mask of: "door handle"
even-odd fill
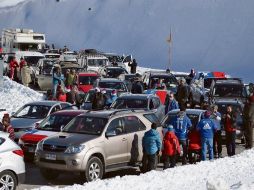
[[[122,141],[127,141],[127,139],[125,138],[123,138]]]

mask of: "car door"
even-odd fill
[[[127,158],[128,162],[133,163],[133,164],[137,162],[142,160],[142,139],[146,130],[146,126],[144,124],[138,117],[134,116],[125,116],[124,119],[124,124],[126,132],[126,136],[128,144],[127,151]]]
[[[127,163],[127,141],[125,129],[124,130],[123,118],[121,117],[122,118],[117,118],[112,120],[109,124],[106,131],[106,134],[111,133],[109,134],[114,134],[113,136],[105,138],[104,145],[106,165],[110,166],[122,163]]]

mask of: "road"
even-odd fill
[[[75,184],[82,184],[82,180],[80,176],[78,174],[72,173],[73,174],[65,173],[61,174],[54,182],[50,182],[44,179],[43,178],[40,173],[38,168],[32,163],[26,163],[26,179],[25,183],[20,185],[17,190],[20,190],[38,188],[42,186],[55,186],[62,187]],[[138,169],[130,169],[126,170],[123,170],[106,174],[104,178],[106,179],[118,176],[131,175],[139,175],[140,173]],[[243,145],[237,144],[236,149],[236,154],[238,154],[245,150],[244,149]],[[223,155],[225,158],[226,154],[226,148],[224,144],[223,149]],[[162,170],[162,164],[159,164],[157,170]]]

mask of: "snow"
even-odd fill
[[[206,190],[204,189],[213,190],[230,190],[228,189],[237,190],[249,190],[254,189],[254,164],[253,160],[254,154],[254,148],[243,152],[240,154],[233,157],[226,157],[218,160],[201,162],[195,165],[189,165],[176,167],[172,169],[168,169],[164,171],[154,171],[138,176],[131,176],[117,177],[105,180],[98,180],[94,182],[86,183],[83,185],[75,185],[62,188],[54,187],[42,187],[38,190],[53,190],[57,189],[68,190],[81,190],[85,189],[94,190],[110,190],[114,189],[129,190],[129,189],[136,190],[162,190],[166,189],[177,190]]]
[[[0,8],[5,7],[14,6],[22,2],[26,1],[28,0],[0,0]]]
[[[254,57],[253,51],[254,47],[254,13],[253,9],[254,5],[254,0],[245,0],[244,2],[237,0],[143,0],[136,1],[132,0],[121,1],[111,0],[104,1],[98,0],[68,0],[57,2],[54,0],[31,0],[6,10],[0,9],[0,29],[14,27],[32,28],[34,31],[46,33],[48,42],[62,47],[66,45],[74,49],[95,48],[104,51],[129,54],[133,54],[140,66],[164,69],[168,67],[168,44],[166,41],[170,33],[171,27],[173,40],[172,47],[172,70],[189,71],[192,67],[197,70],[220,71],[224,71],[235,77],[242,77],[247,81],[253,80],[252,73],[254,69],[254,64],[252,64]],[[9,2],[14,5],[14,0],[5,0],[4,2]]]
[[[0,112],[0,118],[2,118],[3,114],[7,112],[10,114],[13,112],[17,111],[20,107],[29,102],[42,100],[43,99],[43,95],[31,89],[13,81],[6,77],[4,77],[3,86],[3,88],[0,88],[0,98],[1,96],[0,103],[1,109],[6,109],[6,111],[4,111]]]

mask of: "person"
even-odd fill
[[[106,106],[110,107],[113,102],[117,99],[117,94],[116,90],[113,90],[110,95],[111,96],[107,98],[106,102]]]
[[[19,65],[20,71],[20,78],[22,78],[22,74],[21,71],[24,65],[27,64],[27,63],[23,57],[21,57]]]
[[[236,131],[235,123],[236,121],[236,117],[234,113],[233,114],[232,106],[228,105],[230,106],[227,106],[227,112],[224,117],[224,124],[226,135],[226,142],[227,152],[228,156],[232,156],[235,155],[235,149]]]
[[[134,58],[132,63],[130,62],[129,61],[128,65],[130,68],[130,70],[131,74],[135,74],[136,72],[137,65],[136,58],[135,60]]]
[[[157,130],[157,125],[156,123],[152,123],[151,128],[149,131],[145,132],[144,136],[142,140],[143,153],[147,158],[147,171],[155,170],[157,166],[157,155],[159,155],[161,149],[161,145],[162,145],[160,136]]]
[[[184,78],[181,78],[179,81],[179,85],[178,85],[176,94],[177,100],[179,104],[179,108],[181,109],[181,107],[187,107],[187,103],[189,95],[188,85],[187,87],[186,82]]]
[[[194,78],[196,74],[194,69],[191,69],[191,71],[189,75],[187,76],[190,77],[192,80]]]
[[[187,140],[187,136],[188,132],[192,126],[191,120],[189,118],[186,114],[186,109],[185,107],[181,107],[179,112],[176,116],[171,119],[170,124],[173,125],[175,131],[176,137],[177,135],[180,145],[182,146],[183,152],[182,164],[184,165],[188,162],[186,160],[187,158],[187,147],[188,143]]]
[[[211,108],[212,113],[211,114],[211,120],[212,118],[214,122],[217,127],[217,129],[214,135],[213,145],[214,153],[215,158],[221,158],[222,156],[222,144],[221,127],[221,115],[218,111],[218,106],[216,105],[212,105]]]
[[[200,160],[194,159],[194,154],[198,155],[199,159],[201,158],[201,140],[200,133],[197,131],[195,125],[190,131],[188,134],[189,145],[188,148],[188,154],[189,162],[190,164],[194,164],[198,161]]]
[[[254,119],[254,95],[252,95],[249,99],[247,103],[245,104],[243,114],[244,128],[244,132],[246,140],[246,143],[245,148],[247,149],[251,149],[253,146],[253,137]]]
[[[76,78],[77,78],[75,69],[72,69],[70,72],[70,69],[68,73],[67,71],[65,85],[67,89],[71,89],[72,85],[76,83]]]
[[[56,66],[55,68],[54,66],[53,73],[53,90],[52,88],[53,97],[56,98],[56,94],[57,88],[58,85],[62,85],[63,81],[64,81],[64,77],[61,72],[61,68],[60,66]]]
[[[201,144],[202,148],[201,153],[201,158],[204,162],[206,159],[207,148],[208,146],[209,160],[213,160],[214,159],[213,148],[213,143],[214,133],[217,129],[217,128],[212,118],[210,120],[211,112],[207,110],[204,114],[204,119],[203,119],[199,122],[197,126],[197,130],[200,132],[201,140]]]
[[[118,66],[118,63],[117,63],[115,58],[114,58],[111,63],[112,66]]]
[[[57,96],[56,94],[57,101],[66,102],[67,100],[67,96],[65,92],[63,90],[61,85],[59,85],[57,91]]]
[[[72,104],[78,106],[76,107],[80,107],[82,103],[81,96],[80,98],[79,91],[77,85],[78,84],[74,84],[72,87],[71,91],[67,93],[66,99],[67,97],[67,102],[71,103]]]
[[[31,72],[30,67],[26,64],[28,63],[24,62],[21,69],[21,80],[23,85],[27,87],[28,87],[30,82],[32,82],[31,76]]]
[[[176,163],[176,158],[179,153],[180,155],[180,147],[178,139],[175,134],[174,131],[174,129],[172,125],[169,125],[167,128],[168,130],[165,135],[163,139],[163,148],[162,153],[164,164],[164,169],[171,168],[175,167]]]
[[[141,82],[139,77],[136,77],[134,80],[131,91],[132,94],[142,94],[144,90],[144,88],[142,82]]]
[[[92,110],[99,110],[104,109],[106,100],[105,101],[105,97],[102,93],[101,90],[97,87],[95,90],[95,94],[92,100]]]
[[[14,130],[10,123],[10,118],[8,113],[7,113],[5,114],[4,115],[2,119],[3,131],[4,132],[9,133],[9,138],[13,140],[14,142],[15,138],[15,135]]]
[[[175,109],[179,109],[179,107],[178,103],[174,97],[174,93],[173,92],[169,92],[171,93],[167,94],[165,102],[165,114],[166,114],[170,111]]]
[[[10,76],[11,80],[13,80],[17,82],[18,82],[18,78],[17,73],[19,67],[18,63],[15,56],[14,58],[13,56],[13,58],[10,63]]]

